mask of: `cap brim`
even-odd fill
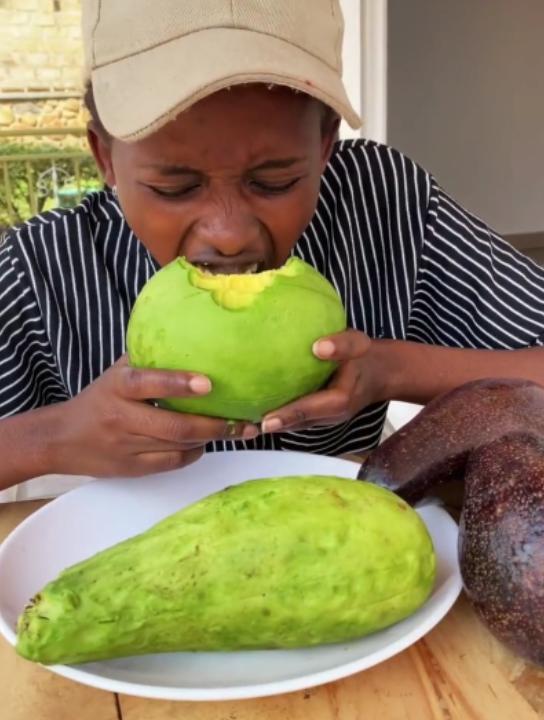
[[[198,101],[222,89],[235,85],[255,82],[287,86],[317,98],[332,108],[354,129],[361,127],[361,120],[351,104],[338,73],[314,56],[275,37],[239,29],[214,28],[193,33],[147,51],[93,70],[92,75],[94,98],[101,121],[106,129],[113,137],[129,142],[144,138],[154,132]]]

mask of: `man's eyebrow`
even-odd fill
[[[201,174],[201,171],[187,166],[175,165],[150,164],[145,166],[146,169],[153,170],[166,177],[169,177],[183,175],[197,175]]]
[[[202,171],[188,166],[178,165],[173,165],[151,164],[144,167],[151,169],[166,177],[174,177],[184,175],[201,175]],[[250,168],[251,172],[272,169],[287,169],[304,161],[304,157],[289,157],[280,159],[270,159]]]
[[[275,159],[267,160],[260,164],[251,168],[252,171],[264,170],[269,169],[284,169],[289,168],[299,163],[303,162],[305,158],[301,157],[289,157],[291,158]]]

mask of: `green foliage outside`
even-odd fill
[[[57,207],[74,207],[85,194],[103,188],[103,182],[91,155],[81,150],[63,149],[47,144],[32,147],[11,141],[0,143],[0,232],[28,219],[38,213]],[[58,178],[56,194],[51,170],[55,166]],[[39,179],[48,192],[44,197],[39,191]],[[27,159],[23,160],[10,158],[23,154]],[[6,182],[5,168],[7,168],[9,182]],[[79,183],[77,179],[78,175],[77,166],[79,166]]]

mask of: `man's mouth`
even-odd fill
[[[231,264],[219,264],[195,262],[193,265],[204,273],[212,275],[236,275],[234,274],[243,275],[256,274],[266,269],[264,262],[243,263]]]

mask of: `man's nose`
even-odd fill
[[[187,257],[195,261],[211,261],[215,258],[246,258],[251,261],[259,261],[264,259],[267,253],[266,234],[257,219],[245,213],[233,211],[228,214],[224,213],[205,216],[192,225],[190,234],[186,239],[184,251]]]

